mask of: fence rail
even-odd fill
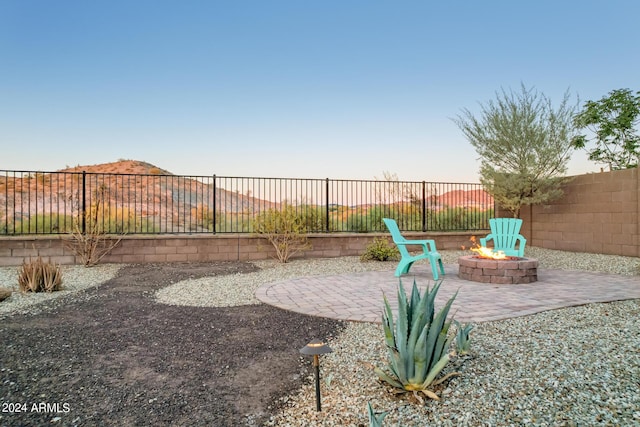
[[[152,234],[167,233],[175,234],[252,232],[256,215],[267,215],[288,206],[292,206],[308,232],[361,232],[384,231],[383,217],[395,218],[403,231],[441,231],[486,230],[494,211],[494,200],[479,184],[422,182],[239,177],[155,175],[78,172],[44,172],[0,170],[0,235],[66,234],[72,232],[87,232],[87,226],[97,226],[104,233]]]

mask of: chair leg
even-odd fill
[[[439,259],[437,260],[442,276],[446,275],[445,274],[444,266],[441,258],[437,258]]]
[[[401,260],[398,265],[395,272],[395,277],[399,277],[403,274],[409,273],[408,272],[410,268],[413,263],[413,261],[409,262]]]
[[[441,257],[431,257],[430,255],[429,260],[432,271],[432,272],[434,280],[435,281],[439,279],[438,267],[443,277],[445,274],[444,268]]]

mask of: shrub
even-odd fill
[[[322,207],[315,206],[311,205],[300,205],[298,211],[299,209],[301,219],[305,226],[308,232],[321,232],[325,231],[326,227],[326,210]]]
[[[59,266],[49,262],[45,262],[39,257],[35,260],[30,259],[29,262],[24,261],[19,271],[18,281],[19,287],[22,292],[50,292],[57,291],[62,289],[62,275]]]
[[[398,260],[400,255],[399,251],[395,245],[391,245],[388,240],[382,237],[376,237],[366,248],[364,253],[360,257],[362,261],[379,261]]]
[[[272,209],[262,212],[255,216],[253,225],[254,232],[264,237],[275,249],[278,262],[285,263],[289,261],[290,257],[299,252],[309,249],[310,247],[306,234],[306,228],[303,220],[296,212],[294,207],[284,202],[280,210]]]
[[[76,254],[76,256],[80,257],[84,266],[89,267],[98,264],[100,260],[114,249],[121,241],[123,237],[109,238],[105,229],[105,222],[103,219],[104,205],[106,198],[104,188],[96,192],[95,201],[85,212],[79,212],[74,221],[73,225],[73,229],[69,234],[69,239],[64,241],[65,246]],[[84,220],[84,231],[82,225]]]
[[[422,403],[421,393],[428,398],[440,400],[432,387],[459,373],[453,372],[439,379],[435,379],[450,361],[449,348],[453,337],[448,333],[452,320],[447,320],[448,313],[457,294],[450,298],[443,308],[435,315],[434,305],[436,296],[442,281],[436,283],[431,291],[427,288],[424,296],[421,296],[414,280],[411,296],[409,301],[401,281],[398,286],[398,316],[394,324],[392,310],[385,295],[384,299],[383,326],[388,352],[387,371],[375,366],[374,370],[380,379],[395,388],[397,393],[411,392]]]

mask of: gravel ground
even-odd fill
[[[539,426],[617,425],[640,425],[640,300],[631,300],[604,304],[594,304],[551,311],[515,319],[477,324],[472,333],[472,356],[454,360],[444,372],[460,371],[461,375],[451,378],[439,391],[442,401],[417,405],[406,397],[392,396],[363,362],[383,366],[386,358],[381,327],[374,324],[346,322],[346,330],[328,342],[334,352],[322,357],[322,381],[323,412],[316,412],[312,377],[305,378],[301,389],[281,399],[278,411],[265,426],[367,426],[366,404],[370,402],[376,411],[390,411],[383,425],[396,426],[532,425]],[[283,265],[268,261],[256,262],[261,271],[211,278],[188,279],[159,289],[155,295],[156,301],[171,305],[204,306],[235,306],[259,303],[252,294],[263,283],[304,275],[336,274],[343,272],[385,269],[393,269],[394,263],[362,263],[355,257],[298,261]],[[580,269],[627,275],[639,275],[640,259],[636,258],[553,251],[527,247],[527,256],[539,259],[540,268]],[[117,272],[118,266],[105,265],[95,268],[69,267],[64,276],[67,290],[46,296],[16,294],[0,305],[0,318],[16,312],[37,311],[36,298],[59,298],[62,305],[67,295],[85,287],[94,286]],[[0,285],[9,285],[17,269],[0,268]],[[444,263],[455,263],[462,251],[442,251]]]

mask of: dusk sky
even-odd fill
[[[640,2],[634,1],[386,1],[128,1],[0,0],[0,169],[54,171],[70,166],[98,164],[127,159],[146,161],[175,174],[274,177],[372,179],[388,171],[407,181],[478,182],[479,156],[452,120],[466,107],[475,113],[502,88],[519,90],[521,83],[547,95],[557,105],[568,89],[574,102],[599,99],[618,88],[640,89]],[[588,160],[584,151],[576,151],[570,164],[570,176],[601,169]]]

